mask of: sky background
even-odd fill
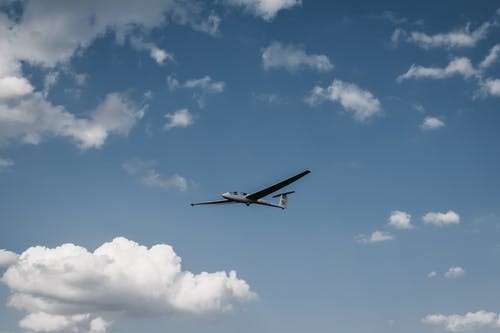
[[[439,2],[355,1],[230,0],[213,2],[177,1],[124,2],[0,1],[0,250],[0,332],[271,332],[434,332],[457,331],[492,332],[500,330],[500,177],[500,39],[500,14],[498,1],[443,1]],[[168,291],[165,304],[158,300],[148,278],[163,277],[162,260],[146,268],[133,242],[149,247],[168,243],[182,260],[182,272],[225,272],[221,284],[194,291],[188,301]],[[305,169],[313,171],[286,189],[295,190],[285,211],[269,207],[234,205],[190,207],[191,202],[219,199],[222,192],[239,191],[250,193]],[[117,247],[115,260],[125,265],[125,275],[104,269],[110,281],[98,279],[103,263],[88,265],[95,249],[122,236],[127,249]],[[67,242],[88,250],[87,256],[58,252],[54,249]],[[137,272],[135,288],[125,288],[128,270]],[[35,245],[47,254],[16,257]],[[17,295],[32,296],[16,308],[11,299]],[[99,286],[117,292],[98,297]],[[65,259],[72,268],[53,269]],[[42,307],[35,299],[61,306]],[[212,303],[201,306],[204,292]]]

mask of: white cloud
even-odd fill
[[[46,136],[51,135],[55,136],[70,137],[83,149],[101,147],[105,142],[107,137],[111,134],[127,135],[137,120],[143,117],[144,110],[133,104],[125,95],[116,93],[108,94],[102,103],[98,105],[96,109],[90,112],[89,117],[85,118],[78,118],[60,106],[54,106],[43,97],[41,93],[36,92],[18,101],[9,103],[0,103],[0,142],[20,138],[23,143],[38,144]]]
[[[275,41],[265,48],[262,54],[263,65],[266,70],[274,68],[284,68],[289,71],[293,72],[304,68],[308,68],[322,72],[333,70],[333,66],[328,57],[326,55],[306,54],[304,47],[295,45],[286,45]]]
[[[248,12],[256,16],[268,21],[272,20],[280,10],[288,9],[301,4],[301,0],[224,0],[224,4],[225,3],[229,5],[238,7],[242,7]]]
[[[112,322],[111,321],[107,321],[100,317],[98,317],[93,319],[90,323],[90,328],[89,333],[105,333],[112,324]]]
[[[14,163],[13,161],[9,159],[3,158],[0,157],[0,172],[5,170],[9,168],[14,165]]]
[[[459,224],[460,219],[459,214],[458,214],[451,210],[449,210],[449,211],[445,213],[437,212],[430,212],[426,214],[422,217],[422,220],[427,224],[432,224],[441,227],[446,225]]]
[[[122,111],[107,109],[103,114],[98,110],[88,118],[80,118],[60,106],[56,106],[47,100],[48,91],[58,78],[52,74],[65,67],[73,56],[91,45],[95,40],[113,32],[118,41],[124,41],[131,33],[145,36],[153,29],[171,22],[189,26],[193,29],[216,34],[220,20],[214,13],[206,16],[207,8],[202,2],[149,0],[146,4],[142,2],[111,0],[109,1],[86,1],[80,2],[54,1],[47,3],[36,1],[21,1],[21,15],[15,18],[5,15],[0,16],[0,143],[10,140],[17,139],[27,143],[37,143],[46,135],[60,136],[72,138],[81,148],[101,147],[109,133],[126,133],[134,122],[140,118],[141,111],[130,109],[130,103],[122,103],[117,107],[126,107]],[[35,91],[22,69],[22,62],[43,70],[51,70],[45,79],[43,91]],[[153,44],[144,45],[156,62],[162,63],[169,59],[170,55]],[[104,102],[103,107],[119,100],[114,94],[109,94]],[[95,119],[95,117],[108,119],[111,115],[119,117],[103,124]],[[82,84],[85,77],[75,74],[75,79]]]
[[[154,161],[144,161],[134,158],[125,162],[122,166],[126,172],[130,175],[138,178],[142,184],[148,187],[165,188],[175,188],[181,191],[186,191],[188,187],[187,180],[183,177],[177,174],[169,176],[162,175],[156,170]]]
[[[45,67],[53,67],[57,64],[67,62],[78,49],[88,47],[96,39],[108,32],[115,32],[118,37],[123,36],[132,31],[132,27],[138,27],[145,31],[162,26],[169,21],[188,26],[198,30],[206,30],[206,20],[203,16],[204,8],[200,3],[189,1],[180,2],[151,0],[146,4],[132,1],[126,2],[116,0],[110,1],[73,2],[67,5],[65,2],[55,1],[48,4],[35,1],[23,2],[23,14],[18,21],[12,21],[5,18],[0,22],[0,48],[2,55],[1,65],[14,64],[14,67],[0,66],[0,74],[10,71],[14,68],[19,68],[19,61],[26,61],[34,65],[41,65]]]
[[[395,237],[391,234],[387,232],[379,231],[375,231],[369,236],[367,236],[363,234],[357,235],[355,238],[356,242],[366,244],[378,243],[393,240]]]
[[[445,123],[441,120],[438,118],[430,116],[426,116],[423,121],[423,122],[420,127],[424,130],[433,130],[438,129],[445,126]]]
[[[431,272],[427,274],[428,279],[429,278],[433,278],[437,276],[437,273],[435,271],[431,271]]]
[[[475,330],[483,328],[500,328],[500,315],[492,312],[488,312],[481,310],[476,312],[469,312],[464,315],[452,314],[454,315],[448,315],[436,314],[428,315],[422,319],[422,322],[426,324],[438,326],[443,326],[445,329],[453,332],[469,330]]]
[[[28,94],[32,92],[34,88],[29,82],[28,80],[23,77],[11,76],[7,76],[3,77],[0,77],[0,100],[5,99],[17,98]]]
[[[18,259],[18,255],[15,253],[4,249],[0,249],[0,268],[3,267],[8,267],[16,263]]]
[[[47,97],[50,89],[57,83],[59,76],[59,72],[55,71],[51,71],[53,72],[46,73],[48,74],[45,76],[43,88],[44,97]]]
[[[166,60],[173,62],[174,58],[173,54],[169,53],[162,49],[161,49],[153,43],[149,42],[144,42],[140,37],[134,37],[130,39],[131,44],[135,49],[140,50],[145,50],[149,51],[150,56],[157,64],[162,65],[164,64]]]
[[[406,31],[400,28],[396,28],[393,32],[390,39],[392,43],[396,44],[399,43],[400,40],[405,38],[407,35]]]
[[[500,96],[500,79],[488,79],[481,83],[480,93],[485,96],[489,95],[496,96]]]
[[[225,88],[225,83],[222,81],[217,81],[213,79],[209,76],[205,76],[200,78],[195,78],[187,80],[183,83],[179,82],[176,78],[172,76],[167,76],[167,83],[168,87],[171,91],[180,88],[188,89],[192,89],[196,91],[193,95],[194,100],[197,102],[199,107],[203,108],[205,104],[205,99],[206,95],[211,94],[218,94],[223,92]]]
[[[465,271],[462,267],[458,266],[451,266],[445,274],[444,273],[445,278],[450,279],[454,279],[462,277],[465,275]]]
[[[19,326],[24,329],[35,332],[73,332],[77,331],[79,325],[88,320],[89,316],[88,314],[66,315],[50,314],[43,312],[37,312],[35,313],[31,313],[26,316],[19,322]]]
[[[359,121],[364,121],[382,112],[379,100],[371,93],[358,87],[357,85],[338,80],[334,80],[331,85],[325,88],[319,86],[315,86],[310,94],[306,99],[309,104],[314,105],[326,101],[339,102],[345,110],[352,113],[354,118]]]
[[[167,76],[167,84],[170,90],[178,88],[199,89],[206,93],[221,93],[224,91],[225,85],[224,81],[218,81],[214,80],[209,76],[205,76],[200,78],[187,80],[183,83],[180,83],[177,79],[171,76]]]
[[[173,316],[177,314],[196,315],[230,311],[236,303],[254,299],[256,296],[245,281],[238,278],[235,271],[228,272],[222,271],[212,273],[204,272],[197,274],[182,270],[181,259],[168,244],[159,244],[148,248],[127,239],[120,237],[102,245],[93,252],[73,244],[64,244],[55,248],[49,248],[41,246],[32,247],[23,252],[16,263],[8,268],[1,280],[12,292],[8,305],[28,314],[19,322],[22,328],[38,332],[55,332],[59,331],[72,332],[103,332],[111,324],[103,318],[110,315],[141,316]]]
[[[217,81],[213,80],[210,76],[204,76],[204,77],[196,79],[191,79],[186,81],[183,86],[186,88],[196,89],[200,89],[206,92],[213,93],[220,93],[224,91],[225,83],[221,81]]]
[[[397,81],[400,82],[407,79],[414,78],[418,79],[422,78],[443,79],[451,77],[455,75],[461,75],[466,78],[468,78],[479,75],[477,70],[474,67],[469,59],[465,57],[460,58],[456,58],[450,61],[446,68],[432,67],[425,67],[418,65],[413,64],[408,70],[407,72],[401,75],[397,79]]]
[[[493,64],[499,59],[500,55],[500,44],[497,44],[491,48],[488,54],[482,61],[479,66],[480,68],[484,69],[489,67]]]
[[[165,115],[165,119],[166,117],[168,121],[164,126],[164,130],[169,130],[175,127],[183,127],[181,128],[187,127],[193,124],[194,120],[192,115],[189,111],[188,109],[181,109],[173,113],[169,113]]]
[[[390,216],[388,220],[388,225],[395,228],[396,229],[411,229],[414,227],[411,223],[411,215],[403,211],[395,210],[396,211],[392,211]]]
[[[433,35],[429,35],[425,33],[413,31],[406,35],[406,39],[408,42],[412,42],[425,49],[434,48],[453,48],[474,47],[481,40],[485,38],[492,25],[491,23],[487,22],[473,30],[470,29],[470,24],[467,24],[464,28],[444,33],[440,33]]]

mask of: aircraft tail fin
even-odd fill
[[[287,208],[288,197],[286,197],[290,194],[294,193],[296,191],[288,191],[290,192],[286,192],[278,194],[273,196],[273,198],[278,197],[280,197],[279,206],[283,208]]]

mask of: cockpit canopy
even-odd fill
[[[244,192],[240,192],[234,191],[232,192],[230,192],[230,194],[237,195],[241,195],[245,196],[248,194]]]

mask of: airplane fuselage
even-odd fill
[[[247,194],[245,193],[231,192],[227,192],[220,195],[224,198],[231,201],[244,204],[248,206],[252,204],[256,204],[269,206],[284,209],[284,207],[259,199],[258,200],[254,200],[247,198]]]

